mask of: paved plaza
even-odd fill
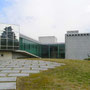
[[[35,60],[25,60],[19,59],[16,59],[12,60],[0,60],[0,90],[1,90],[7,89],[6,90],[10,89],[8,90],[12,89],[16,89],[16,78],[22,76],[28,76],[32,73],[38,73],[42,70],[47,70],[51,68],[51,69],[57,67],[58,66],[65,65],[63,63],[59,63],[47,61]]]

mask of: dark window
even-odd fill
[[[74,35],[77,36],[77,34]]]
[[[61,53],[61,58],[65,58],[65,54],[63,53]]]
[[[13,40],[12,39],[8,39],[8,46],[13,46]]]
[[[77,35],[80,36],[80,34]]]
[[[86,34],[83,35],[86,36]]]
[[[74,36],[74,34],[71,35]]]
[[[1,39],[1,45],[6,45],[6,39]]]
[[[86,35],[89,36],[89,34]]]
[[[5,55],[1,54],[2,57]]]

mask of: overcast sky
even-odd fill
[[[20,25],[20,32],[23,34],[33,38],[37,40],[39,36],[56,36],[59,42],[64,42],[64,36],[66,32],[66,31],[71,30],[79,30],[81,32],[90,32],[90,0],[0,0],[0,23],[4,23]]]

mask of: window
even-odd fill
[[[86,34],[83,35],[86,36]]]
[[[80,34],[77,35],[80,36]]]
[[[2,57],[5,55],[1,54],[1,58]]]
[[[77,36],[77,34],[74,35]]]
[[[89,36],[89,34],[86,35]]]
[[[70,34],[69,36],[71,36]]]
[[[74,34],[71,35],[74,36]]]

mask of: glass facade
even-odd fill
[[[27,37],[23,35],[22,36],[20,35],[19,37],[19,26],[15,25],[5,24],[0,24],[0,50],[14,50],[12,51],[17,50],[22,50],[38,56],[44,58],[65,58],[65,44],[49,44],[43,45],[45,44],[40,44],[40,43]]]
[[[26,39],[22,37],[20,37],[20,48],[18,49],[23,50],[36,55],[40,57],[41,57],[41,45],[37,43]]]
[[[19,27],[15,25],[4,24],[0,24],[0,50],[12,50],[19,49]]]
[[[65,58],[65,44],[50,44],[46,45],[42,45],[42,50],[41,48],[42,52],[41,54],[42,58]]]
[[[23,50],[36,55],[43,58],[65,58],[65,44],[51,44],[45,45],[37,43],[33,41],[31,41],[22,37],[20,37],[20,48],[18,49]]]

